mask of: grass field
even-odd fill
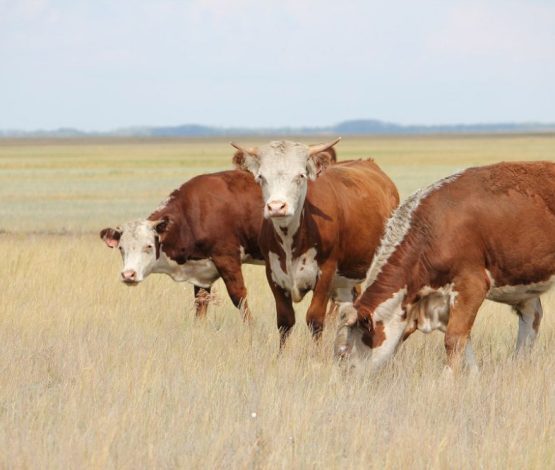
[[[362,370],[345,375],[332,361],[333,321],[327,326],[321,346],[314,345],[304,324],[306,301],[298,307],[297,325],[283,354],[277,355],[278,338],[271,296],[261,267],[245,267],[254,324],[246,327],[226,296],[221,281],[216,284],[219,304],[211,306],[206,321],[193,320],[191,287],[154,274],[138,287],[128,288],[117,281],[121,262],[116,252],[107,249],[98,238],[98,229],[148,214],[173,188],[195,174],[229,168],[232,150],[225,140],[170,140],[8,141],[0,141],[0,281],[0,468],[470,468],[555,468],[555,294],[544,296],[545,318],[535,350],[527,357],[513,359],[517,320],[507,307],[489,303],[483,307],[474,330],[473,341],[482,372],[478,377],[460,376],[449,382],[440,378],[444,359],[442,334],[413,335],[388,367],[373,377]],[[503,160],[555,160],[555,135],[457,137],[347,138],[338,146],[339,159],[373,156],[398,184],[402,196],[460,168]],[[240,139],[249,145],[257,140]]]

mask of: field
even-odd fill
[[[555,467],[555,294],[543,297],[545,315],[537,345],[531,355],[514,359],[517,319],[508,307],[485,303],[473,332],[474,347],[482,370],[478,377],[463,375],[449,381],[441,377],[444,359],[442,334],[413,334],[390,365],[374,376],[360,371],[344,374],[332,360],[333,320],[327,325],[321,346],[313,344],[303,320],[307,301],[297,306],[297,324],[286,348],[279,356],[272,298],[261,267],[245,267],[254,323],[246,327],[226,296],[221,280],[215,287],[219,299],[203,321],[193,319],[191,287],[154,274],[138,287],[130,288],[118,282],[120,258],[98,239],[99,229],[149,214],[170,191],[195,174],[229,168],[232,151],[226,140],[68,140],[64,141],[0,140],[0,281],[0,468],[551,468]],[[523,135],[518,136],[347,138],[338,146],[339,159],[373,156],[398,185],[402,196],[458,169],[503,160],[555,160],[555,135]],[[249,145],[255,139],[239,139]]]

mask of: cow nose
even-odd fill
[[[287,213],[287,202],[281,201],[272,201],[268,203],[267,204],[267,209],[268,213],[271,217],[278,216],[285,216]]]
[[[125,282],[132,282],[136,281],[136,272],[133,270],[126,270],[121,273],[122,279]]]

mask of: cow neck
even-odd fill
[[[298,252],[301,247],[300,246],[301,238],[304,231],[302,228],[305,224],[305,204],[304,204],[300,211],[297,211],[288,221],[286,225],[279,219],[271,219],[272,225],[276,239],[281,246],[288,259],[294,259],[294,252]]]
[[[157,261],[152,271],[153,273],[157,273],[166,274],[173,278],[174,276],[179,274],[181,269],[182,269],[182,265],[180,265],[175,262],[172,263],[172,260],[161,250],[160,256]]]
[[[419,268],[419,260],[415,256],[413,250],[408,249],[406,239],[394,252],[375,280],[370,285],[366,285],[363,293],[357,301],[357,304],[362,312],[368,315],[376,309],[381,304],[392,298],[396,294],[402,291],[406,292],[410,285],[414,285],[414,281],[413,277],[416,273],[421,271]]]
[[[199,259],[203,257],[200,253],[196,252],[190,225],[188,222],[185,208],[183,208],[181,202],[178,198],[174,197],[167,202],[165,206],[151,214],[148,218],[150,220],[156,220],[168,216],[176,222],[172,223],[168,229],[164,240],[160,245],[160,260],[164,256],[166,259],[165,263],[175,271],[178,269],[172,266],[172,262],[182,265],[191,259]]]

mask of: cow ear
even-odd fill
[[[330,153],[326,151],[318,153],[309,157],[307,164],[307,169],[308,175],[311,180],[315,180],[328,167],[332,162]]]
[[[338,138],[333,141],[324,144],[312,145],[309,148],[309,158],[307,162],[307,168],[309,179],[315,180],[328,166],[336,161],[336,152],[332,147],[342,139]]]
[[[170,219],[166,216],[161,219],[153,221],[151,221],[152,226],[156,233],[160,235],[166,232],[168,227],[170,223]]]
[[[230,144],[237,149],[233,157],[232,161],[235,167],[238,169],[249,171],[254,174],[258,173],[259,165],[259,160],[258,149],[254,148],[246,149],[232,142]]]
[[[243,151],[241,150],[236,150],[235,154],[233,155],[232,162],[235,168],[238,169],[246,169],[244,168],[245,162],[245,155]]]
[[[106,228],[100,231],[100,238],[105,242],[108,247],[113,248],[117,247],[122,234],[121,230],[117,228],[116,229],[110,228]]]

